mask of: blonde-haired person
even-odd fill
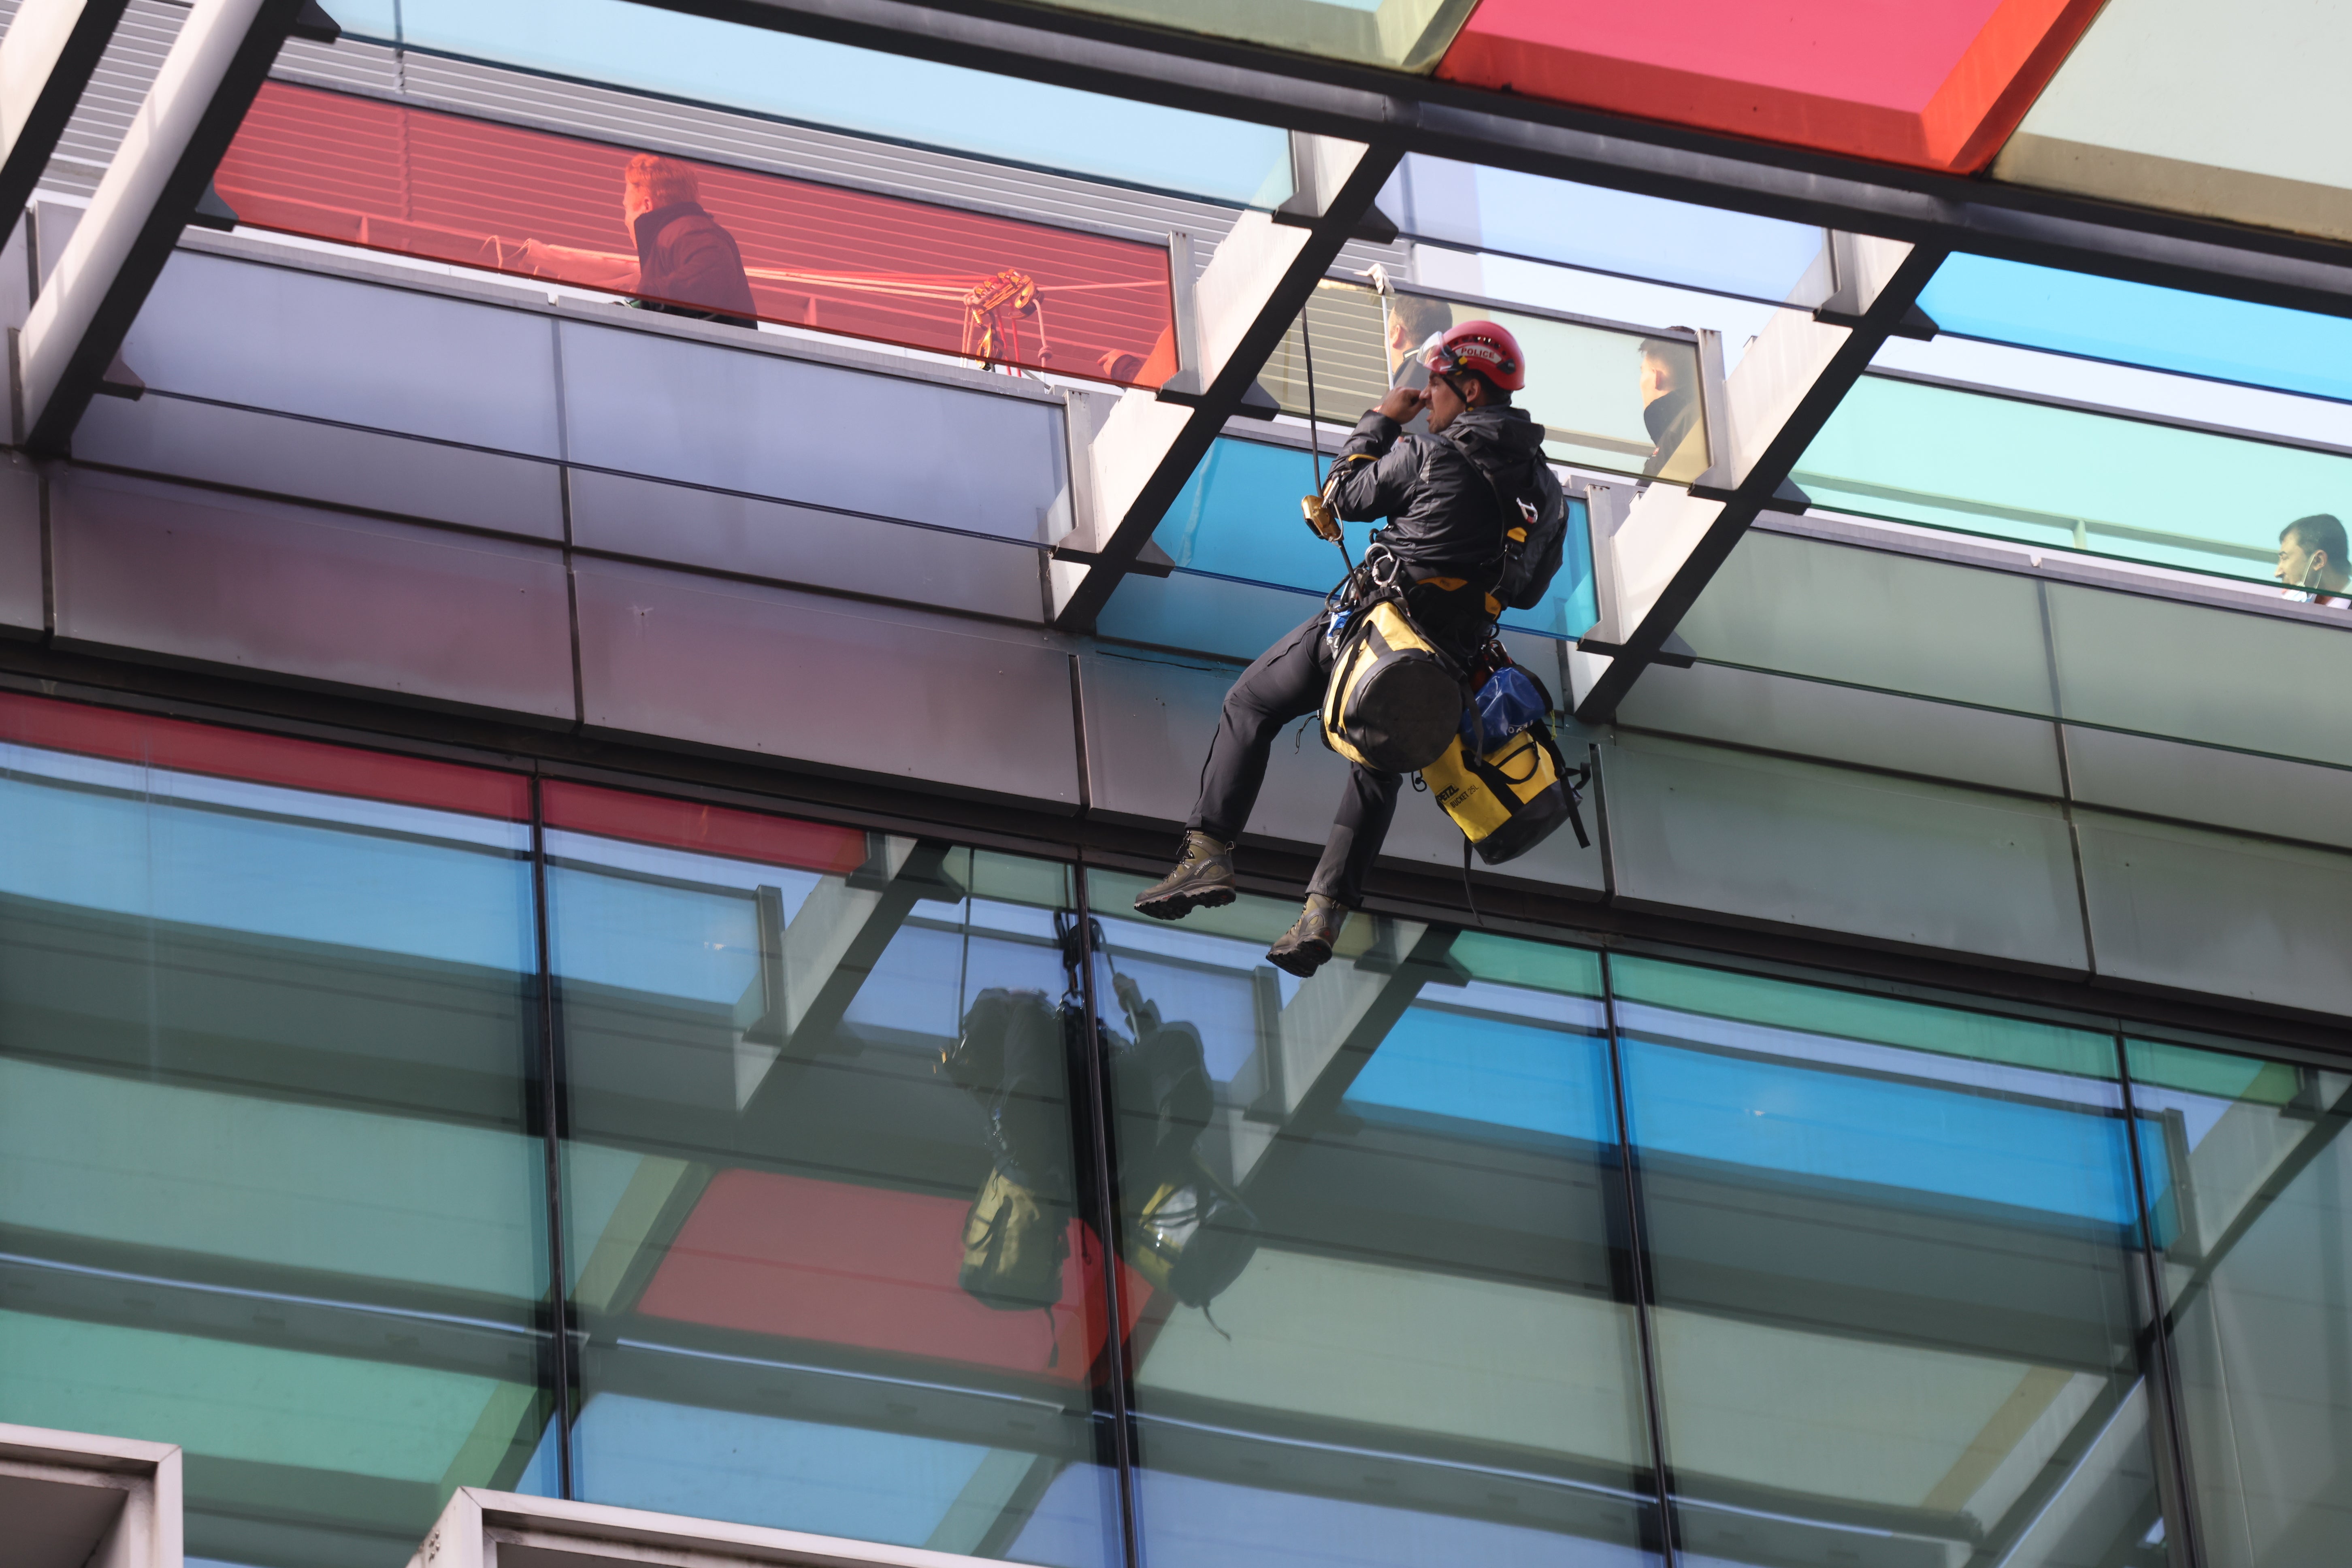
[[[751,327],[755,307],[737,242],[699,204],[699,182],[691,167],[679,161],[640,153],[625,166],[622,213],[637,252],[634,263],[620,256],[525,240],[520,258],[535,272],[577,285],[635,294],[641,308]]]

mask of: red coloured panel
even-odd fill
[[[1445,79],[1648,119],[1883,161],[1948,171],[1975,171],[1990,162],[2099,7],[2098,0],[1483,0],[1437,69]]]
[[[857,869],[868,858],[867,836],[860,829],[564,782],[548,781],[541,787],[541,808],[545,826],[642,843],[656,844],[731,859],[786,866],[842,876]]]
[[[900,1353],[1079,1384],[1104,1347],[1100,1258],[1092,1231],[1074,1219],[1061,1300],[1047,1311],[992,1310],[957,1287],[967,1200],[740,1169],[720,1173],[707,1188],[635,1306],[645,1315],[733,1331]],[[1120,1287],[1129,1332],[1151,1291],[1122,1265]]]
[[[522,775],[9,693],[0,693],[0,742],[121,760],[158,768],[515,820],[530,819],[529,781]]]
[[[1166,248],[684,159],[672,159],[698,186],[696,200],[738,250],[753,312],[761,319],[1076,376],[1114,380],[1105,366],[1146,359],[1172,321]],[[623,216],[624,172],[635,149],[274,81],[264,86],[215,180],[243,224],[467,266],[642,296],[636,237]],[[704,306],[711,300],[672,296],[669,303]],[[678,242],[709,246],[709,230]]]

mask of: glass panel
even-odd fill
[[[1061,8],[1118,17],[1184,31],[1235,38],[1279,49],[1422,72],[1435,65],[1477,0],[1048,0]]]
[[[2133,1177],[2110,1036],[1655,961],[1612,957],[1629,1116],[1641,1164],[1661,1394],[1682,1540],[1695,1557],[1743,1563],[2146,1565],[2164,1563],[2138,1331],[2145,1319]],[[2143,1125],[2142,1152],[2162,1180],[2161,1131]]]
[[[1457,321],[1494,320],[1513,332],[1527,357],[1529,384],[1513,401],[1546,427],[1546,449],[1552,460],[1608,472],[1636,473],[1686,483],[1703,472],[1708,462],[1706,435],[1698,411],[1697,348],[1688,334],[1672,330],[1654,333],[1555,319],[1422,294],[1381,294],[1369,287],[1326,280],[1271,356],[1259,380],[1286,413],[1308,414],[1307,361],[1312,352],[1314,410],[1326,421],[1352,424],[1394,384],[1426,384],[1418,350]]]
[[[1748,532],[1678,628],[1704,661],[2210,745],[2352,767],[2352,737],[2342,727],[2312,722],[2312,695],[2352,680],[2352,626],[2089,587],[1768,531]]]
[[[1938,169],[1976,170],[1988,162],[2093,13],[2086,5],[2009,6],[1976,0],[1912,0],[1898,10],[1855,6],[1847,0],[1806,0],[1769,7],[1678,3],[1636,5],[1561,5],[1550,0],[1485,0],[1438,69],[1442,78],[1542,99],[1864,157]]]
[[[2352,481],[2352,458],[1873,375],[1859,382],[1801,460],[1793,477],[1817,507],[2255,581],[2270,580],[2277,565],[2281,531],[2298,518],[2341,510]],[[1998,465],[1982,461],[1988,451],[2003,455]]]
[[[1709,291],[1776,306],[1788,300],[1822,251],[1823,229],[1517,172],[1413,153],[1403,160],[1377,204],[1400,226],[1401,237],[1480,252],[1490,277],[1483,293],[1512,298],[1528,297],[1493,280],[1497,260],[1533,261]]]
[[[1288,138],[1281,129],[1198,114],[614,0],[398,0],[398,28],[347,23],[345,26],[413,49],[445,53],[816,125],[1244,205],[1270,207],[1291,195]]]
[[[9,696],[0,704],[0,1421],[179,1444],[184,1449],[188,1554],[272,1568],[399,1568],[457,1486],[551,1491],[541,1318],[546,1300],[544,1145],[526,1126],[537,974],[525,788],[520,778]]]
[[[2352,320],[1976,256],[1952,255],[1941,265],[1921,297],[1921,306],[1943,332],[2335,399],[2352,399]]]
[[[2137,1108],[2161,1129],[2176,1184],[2152,1194],[2154,1228],[2163,1245],[2170,1331],[2205,1562],[2213,1568],[2279,1568],[2352,1558],[2352,1497],[2344,1481],[2352,1462],[2352,1148],[2342,1135],[2352,1114],[2352,1074],[2136,1040],[2126,1047]]]
[[[215,176],[215,186],[246,224],[470,267],[635,295],[650,308],[742,321],[753,317],[977,359],[1101,379],[1126,358],[1139,365],[1171,321],[1166,248],[711,164],[275,81],[265,86]]]
[[[1093,872],[1087,887],[1108,936],[1097,974],[1118,1127],[1123,1256],[1150,1287],[1136,1333],[1137,1491],[1144,1563],[1156,1565],[1641,1563],[1657,1539],[1634,1323],[1620,1290],[1624,1207],[1594,954],[1356,915],[1329,965],[1303,984],[1264,963],[1264,948],[1289,923],[1296,907],[1252,897],[1172,927],[1128,915],[1142,879]]]
[[[1176,575],[1163,583],[1130,577],[1123,583],[1102,623],[1106,636],[1254,658],[1271,640],[1318,611],[1323,596],[1344,571],[1340,552],[1297,522],[1299,498],[1317,488],[1310,453],[1301,448],[1220,437],[1166,512],[1153,538],[1176,564]],[[1561,637],[1580,636],[1597,618],[1585,501],[1571,498],[1561,567],[1545,600],[1529,610],[1510,610],[1500,622],[1505,628]],[[1345,523],[1349,559],[1360,560],[1378,522]],[[1286,591],[1279,598],[1237,591],[1241,583]]]
[[[2137,0],[2102,8],[1992,167],[1995,177],[2134,204],[2341,239],[2352,237],[2352,151],[2340,132],[2338,63],[2352,46],[2352,16],[2339,6],[2285,0],[2247,0],[2221,11],[2190,0]]]
[[[1066,986],[1054,921],[1068,903],[1065,871],[1045,862],[576,786],[547,786],[550,918],[572,1106],[565,1164],[572,1298],[586,1337],[574,1448],[578,1495],[589,1500],[1073,1568],[1099,1568],[1118,1556],[1114,1483],[1102,1464],[1108,1319],[1097,1233],[1081,1218],[1058,1001]]]

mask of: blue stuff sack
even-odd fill
[[[1543,720],[1549,709],[1548,698],[1535,680],[1516,666],[1505,666],[1479,689],[1473,707],[1465,709],[1458,730],[1466,748],[1474,752],[1490,751],[1504,740],[1526,731]],[[1483,749],[1479,731],[1483,723]]]

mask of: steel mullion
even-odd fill
[[[1604,949],[1599,952],[1613,1111],[1624,1204],[1628,1258],[1659,1522],[1659,1537],[1664,1568],[1676,1568],[1678,1523],[1675,1510],[1672,1470],[1667,1457],[1653,1321],[1654,1293],[1651,1288],[1637,1160],[1634,1155],[1615,1002],[1612,954]]]
[[[2172,1481],[2168,1489],[2159,1483],[2159,1511],[2167,1525],[2167,1555],[2179,1568],[2203,1568],[2204,1557],[2194,1510],[2194,1480],[2181,1424],[2182,1404],[2172,1347],[2162,1264],[2158,1256],[2154,1211],[2143,1158],[2125,1032],[2118,1027],[2113,1037],[2137,1215],[2141,1266],[2148,1300],[2147,1324],[2148,1363],[2141,1372],[2149,1391],[2151,1428],[2159,1450],[2154,1458]],[[2184,1189],[2177,1173],[2172,1188],[2178,1203]],[[2168,1489],[2173,1508],[2165,1508]]]
[[[539,1057],[540,1112],[547,1213],[554,1392],[553,1417],[557,1435],[557,1496],[572,1499],[576,1482],[572,1430],[577,1381],[564,1237],[565,1207],[562,1179],[563,1079],[553,975],[547,882],[542,780],[535,773],[531,779],[531,865],[540,1016]]]
[[[1090,1154],[1107,1322],[1105,1359],[1112,1426],[1112,1455],[1117,1478],[1121,1543],[1126,1568],[1141,1568],[1140,1527],[1136,1501],[1135,1447],[1129,1397],[1129,1366],[1119,1290],[1117,1192],[1113,1171],[1113,1121],[1103,1066],[1094,973],[1093,922],[1087,888],[1087,868],[1083,860],[1069,866],[1084,1034],[1082,1052],[1086,1067],[1083,1091],[1089,1148],[1073,1151],[1082,1158]]]

